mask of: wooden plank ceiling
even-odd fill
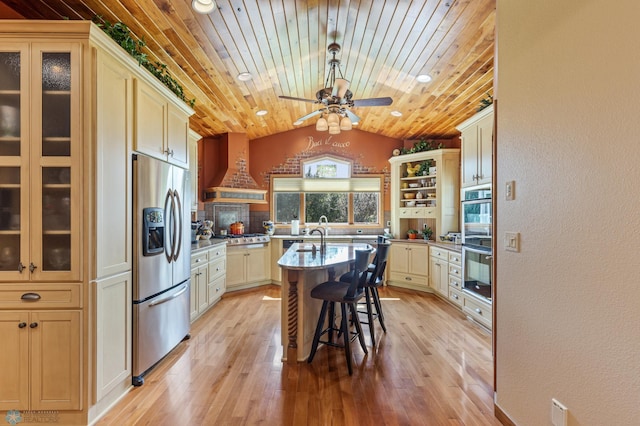
[[[341,60],[341,71],[350,84],[354,99],[393,97],[391,106],[355,107],[351,110],[361,118],[358,129],[400,139],[447,137],[458,135],[454,126],[475,113],[482,99],[493,93],[495,0],[216,0],[217,9],[207,16],[192,12],[190,0],[0,0],[27,19],[91,19],[98,14],[113,22],[122,21],[138,36],[146,41],[150,56],[168,65],[168,69],[183,86],[189,98],[196,98],[195,113],[190,126],[204,136],[241,131],[253,139],[294,129],[295,119],[318,109],[318,105],[306,102],[278,99],[282,95],[314,100],[316,92],[324,86],[328,71],[328,45],[335,41],[343,47],[336,57]],[[417,83],[415,77],[425,72],[434,78],[430,83]],[[248,82],[238,81],[237,74],[248,71],[254,77]],[[260,117],[255,114],[260,109],[268,110],[268,115]],[[304,122],[302,126],[315,125],[315,117]],[[398,118],[389,114],[395,110],[403,114]]]

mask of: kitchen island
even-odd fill
[[[355,250],[373,250],[371,245],[360,243],[327,243],[325,250],[321,250],[321,244],[303,243],[295,243],[284,254],[277,263],[283,269],[283,280],[281,292],[281,339],[283,347],[283,361],[292,362],[305,361],[309,353],[322,302],[310,297],[310,292],[316,285],[332,279],[349,270],[351,264],[355,259]]]

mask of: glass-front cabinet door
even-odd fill
[[[81,168],[80,66],[80,45],[73,43],[33,43],[19,53],[6,51],[0,53],[0,108],[10,111],[6,118],[3,110],[2,134],[0,141],[0,230],[2,237],[0,244],[0,278],[14,280],[76,280],[80,278],[80,226],[81,192],[79,188]],[[18,126],[11,120],[11,115],[18,115]]]

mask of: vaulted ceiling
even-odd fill
[[[488,93],[493,93],[495,0],[216,0],[217,9],[204,16],[191,10],[191,0],[0,0],[27,19],[90,19],[99,14],[111,22],[121,21],[146,41],[149,55],[164,63],[183,87],[189,99],[196,98],[195,113],[190,126],[204,136],[241,131],[253,139],[294,129],[295,120],[320,108],[310,102],[280,99],[282,95],[313,100],[317,91],[324,87],[328,72],[328,45],[336,41],[343,48],[335,57],[341,60],[341,71],[350,84],[354,99],[392,97],[394,102],[389,106],[354,107],[350,110],[361,117],[358,129],[400,139],[414,139],[422,137],[450,137],[458,134],[454,126],[474,114]],[[429,74],[433,80],[428,83],[419,83],[414,78],[420,74]],[[241,72],[250,72],[253,78],[245,82],[236,79]],[[315,117],[305,121],[301,126],[315,125]],[[266,116],[256,116],[257,110],[267,110]],[[392,110],[402,112],[401,118],[391,115]]]

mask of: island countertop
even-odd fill
[[[348,264],[355,260],[355,250],[372,250],[373,246],[363,243],[327,243],[324,251],[320,250],[320,244],[310,243],[294,243],[278,261],[278,265],[284,269],[295,270],[317,270],[331,268]]]

